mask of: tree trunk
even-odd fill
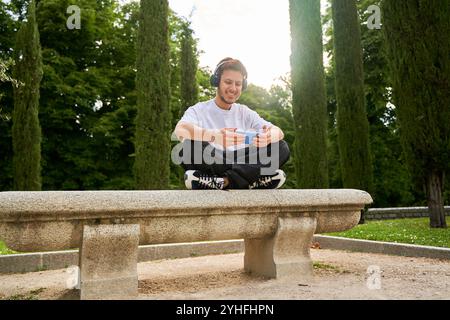
[[[444,181],[444,176],[443,172],[432,171],[427,177],[427,183],[426,187],[427,191],[427,199],[430,217],[430,228],[447,228],[445,217],[444,204],[443,205],[442,193]]]

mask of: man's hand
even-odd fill
[[[211,135],[211,139],[209,141],[222,146],[225,149],[230,146],[232,146],[242,144],[245,142],[245,135],[239,134],[236,133],[237,128],[222,128],[224,129],[216,130],[212,130]]]
[[[265,125],[262,130],[263,132],[258,134],[253,140],[253,144],[257,147],[265,147],[272,143],[277,142],[283,139],[283,135],[284,136],[282,132],[278,127],[274,126],[269,127]]]
[[[262,133],[260,133],[255,137],[253,139],[253,144],[257,147],[262,148],[260,147],[265,147],[272,143],[272,137],[270,128],[266,127],[268,126],[263,126]]]

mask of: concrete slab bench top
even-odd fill
[[[100,298],[131,297],[137,295],[137,277],[136,270],[138,245],[217,240],[245,239],[245,252],[244,267],[247,272],[274,278],[311,275],[312,264],[309,254],[309,247],[314,233],[342,231],[350,229],[359,222],[361,209],[372,202],[371,196],[364,191],[348,189],[282,190],[234,190],[226,191],[204,190],[200,191],[182,190],[160,191],[61,191],[39,192],[0,192],[0,237],[11,249],[19,251],[49,251],[80,248],[81,286],[81,298]]]

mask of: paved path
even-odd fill
[[[308,281],[281,281],[250,277],[243,272],[243,254],[237,254],[197,257],[182,259],[147,262],[138,264],[139,282],[139,299],[265,299],[269,300],[286,299],[436,299],[450,299],[450,262],[446,260],[438,260],[422,258],[414,258],[318,249],[312,249],[311,253],[315,266],[313,278]],[[31,299],[71,299],[75,295],[73,290],[67,290],[66,285],[69,275],[65,269],[32,273],[7,275],[0,275],[0,298]]]

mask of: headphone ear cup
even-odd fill
[[[210,82],[211,86],[215,87],[219,87],[219,76],[218,78],[217,73],[214,73],[210,78]]]

